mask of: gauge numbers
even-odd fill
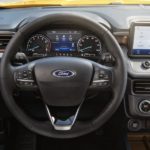
[[[31,36],[28,41],[27,43],[27,47],[26,50],[28,54],[28,55],[35,56],[33,55],[45,56],[49,53],[47,52],[50,52],[51,47],[51,43],[49,39],[44,35],[40,34],[36,34],[32,36]]]
[[[90,53],[98,55],[101,54],[102,50],[102,46],[100,41],[96,36],[90,35],[86,35],[81,38],[79,40],[77,44],[78,51],[81,53]]]

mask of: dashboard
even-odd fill
[[[149,118],[150,114],[149,110],[150,104],[150,59],[149,61],[150,55],[150,6],[138,5],[127,6],[125,5],[107,5],[109,6],[77,7],[48,7],[28,8],[3,10],[0,14],[1,21],[0,26],[0,52],[3,53],[4,52],[4,48],[7,44],[3,39],[8,39],[13,36],[18,29],[23,27],[26,24],[32,21],[41,16],[57,12],[70,12],[91,18],[98,23],[104,25],[107,29],[111,31],[120,45],[125,56],[128,70],[128,81],[127,90],[126,94],[124,98],[125,113],[128,118],[128,129],[131,131],[135,131],[146,130],[150,129],[149,123]],[[31,35],[26,39],[24,44],[19,51],[23,53],[30,59],[34,59],[43,57],[64,56],[69,56],[82,57],[90,59],[97,59],[96,61],[106,53],[108,54],[107,47],[100,37],[84,29],[77,28],[65,26],[59,26],[61,27],[46,28],[39,31]]]
[[[44,57],[49,56],[68,56],[87,57],[93,57],[93,58],[97,57],[101,55],[103,51],[102,44],[103,46],[101,39],[89,32],[82,30],[75,29],[69,28],[61,28],[57,29],[52,29],[41,31],[40,31],[37,33],[32,34],[26,42],[25,45],[23,52],[30,58]]]

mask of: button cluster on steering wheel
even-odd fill
[[[95,71],[95,72],[92,83],[91,88],[106,88],[110,86],[111,78],[111,73],[110,72],[103,69],[98,69],[96,70]]]
[[[19,87],[26,88],[35,87],[36,86],[35,82],[33,78],[32,71],[30,70],[21,70],[23,71],[19,71],[15,72],[14,76],[16,83],[17,86]]]

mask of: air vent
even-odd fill
[[[5,49],[8,43],[12,37],[12,35],[0,35],[0,52],[4,52]]]
[[[140,80],[138,81],[134,81],[133,84],[133,90],[135,94],[150,94],[150,80]]]

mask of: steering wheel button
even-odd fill
[[[104,74],[99,74],[99,78],[104,78]]]
[[[23,77],[19,75],[17,78],[20,79]]]
[[[19,86],[20,85],[23,85],[23,82],[22,81],[18,81]]]
[[[105,81],[104,84],[105,86],[109,86],[110,84],[110,82],[109,81]]]
[[[95,73],[94,78],[94,80],[98,80],[99,78],[99,74],[97,73]]]
[[[97,83],[92,83],[92,87],[97,87]]]
[[[19,75],[22,75],[22,72],[18,72]]]
[[[100,70],[99,73],[100,74],[105,74],[105,71],[104,70]]]
[[[32,76],[29,76],[28,79],[32,80],[33,79]]]
[[[28,74],[27,73],[23,73],[23,78],[27,78],[28,76]]]
[[[35,85],[31,82],[31,83],[28,84],[31,86]]]
[[[103,83],[101,82],[100,81],[97,85],[101,87],[102,85],[103,87]]]
[[[105,74],[104,77],[104,79],[109,79],[109,75],[107,74]]]
[[[30,71],[28,71],[28,75],[32,75],[32,72]]]

